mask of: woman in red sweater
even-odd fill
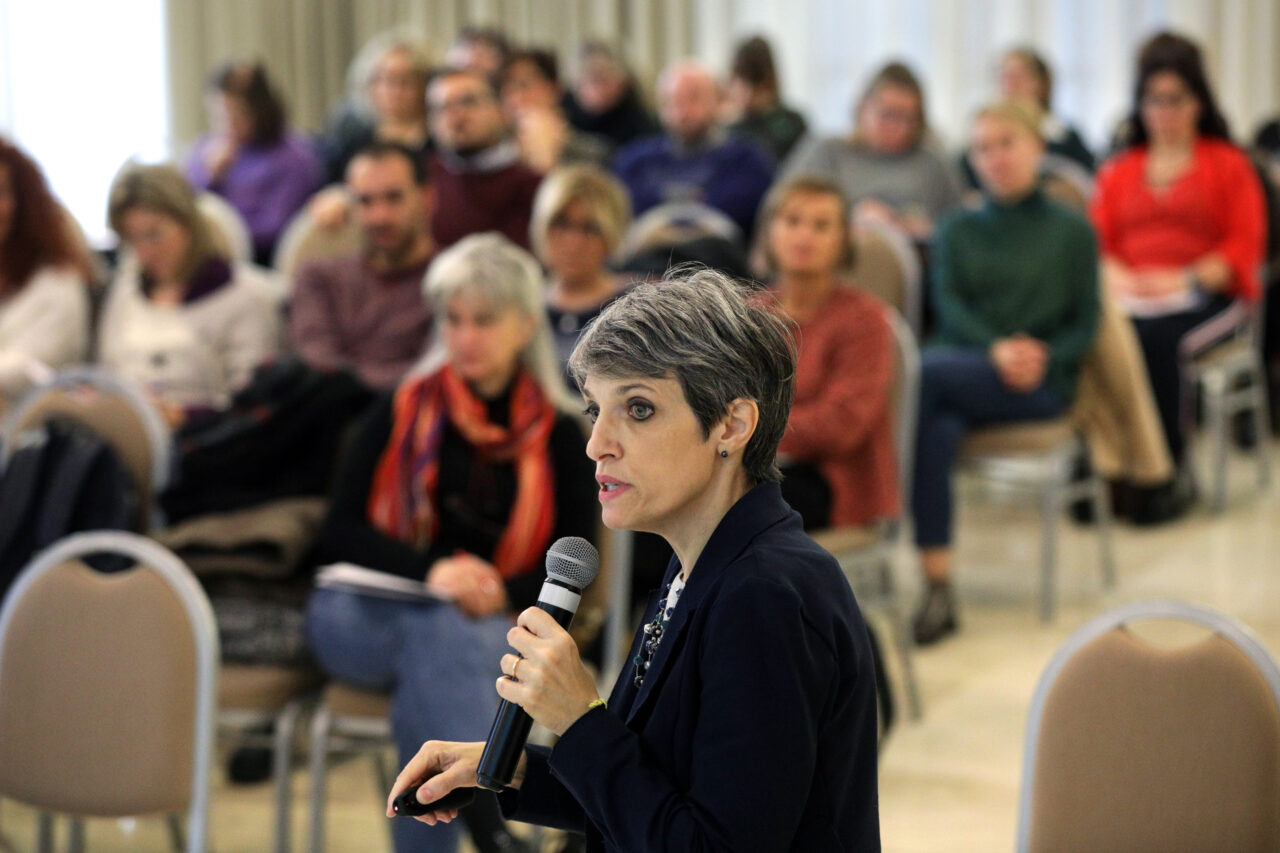
[[[1263,190],[1247,156],[1230,142],[1228,128],[1208,86],[1198,47],[1180,36],[1162,32],[1147,43],[1140,55],[1130,145],[1102,168],[1090,213],[1099,236],[1104,285],[1129,311],[1140,340],[1168,445],[1180,474],[1138,501],[1134,521],[1153,523],[1180,515],[1189,502],[1191,489],[1186,473],[1184,432],[1190,409],[1184,368],[1189,359],[1236,331],[1259,296],[1258,266],[1263,260],[1266,222]]]
[[[822,178],[801,177],[778,184],[765,200],[762,216],[766,259],[775,276],[771,291],[786,314],[797,323],[799,344],[795,399],[778,453],[784,475],[783,496],[802,515],[806,529],[834,526],[861,526],[898,515],[898,487],[892,435],[891,406],[894,343],[884,306],[873,296],[842,284],[840,274],[851,266],[853,250],[848,231],[848,203],[836,185]]]

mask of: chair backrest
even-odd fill
[[[909,505],[915,450],[915,438],[917,429],[920,379],[920,356],[915,334],[908,323],[900,313],[886,306],[886,317],[893,331],[895,347],[894,378],[891,401],[893,416],[893,428],[898,477],[900,502],[904,510]]]
[[[18,578],[0,610],[0,793],[39,809],[88,816],[120,816],[189,810],[189,849],[202,849],[207,808],[218,654],[217,636],[212,609],[195,579],[177,557],[153,541],[129,533],[94,532],[70,536],[38,555]],[[83,563],[82,557],[104,553],[121,554],[137,562],[133,568],[114,574],[100,574]]]
[[[628,258],[646,250],[680,244],[701,238],[716,238],[736,244],[742,244],[742,234],[736,223],[721,211],[704,204],[693,202],[671,202],[654,207],[635,220],[627,229],[618,251],[619,257]]]
[[[1280,846],[1280,669],[1253,635],[1229,617],[1205,608],[1180,602],[1162,601],[1124,605],[1086,624],[1063,644],[1042,676],[1033,698],[1026,738],[1017,846],[1018,851],[1095,850],[1274,851]],[[1153,619],[1177,620],[1210,629],[1211,636],[1180,648],[1154,646],[1125,627],[1132,622]]]
[[[214,229],[214,238],[231,259],[244,263],[252,262],[253,257],[253,246],[251,234],[245,221],[239,212],[223,198],[213,193],[203,192],[197,198],[197,207]]]
[[[150,522],[156,495],[169,483],[172,453],[169,428],[161,415],[140,389],[133,383],[87,365],[62,372],[49,384],[33,389],[7,414],[0,442],[0,470],[14,452],[16,436],[24,430],[36,427],[55,415],[73,419],[103,438],[116,452],[133,477],[139,492],[139,501],[144,527]]]
[[[859,224],[854,230],[855,263],[850,273],[856,285],[874,294],[898,311],[908,322],[912,331],[918,335],[921,327],[922,297],[922,270],[919,258],[906,234],[886,223]]]
[[[1094,190],[1094,179],[1083,166],[1067,157],[1048,153],[1042,160],[1041,168],[1044,191],[1054,200],[1082,213],[1086,212]]]
[[[299,269],[307,263],[352,255],[360,251],[363,239],[362,233],[353,211],[349,211],[343,224],[334,228],[326,229],[319,227],[305,205],[292,219],[282,233],[277,245],[273,259],[273,268],[288,281],[292,282]]]

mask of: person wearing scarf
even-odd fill
[[[561,535],[596,539],[594,468],[585,453],[585,437],[559,373],[544,312],[541,275],[535,260],[504,237],[490,233],[468,237],[440,255],[426,274],[426,294],[440,325],[435,348],[392,396],[380,401],[356,429],[336,484],[331,508],[317,544],[318,563],[347,562],[422,582],[448,599],[405,600],[328,587],[315,590],[308,608],[308,633],[320,667],[340,682],[392,694],[392,736],[406,761],[430,732],[448,730],[468,738],[484,738],[499,703],[491,684],[514,614],[534,603],[544,575],[541,568],[548,546]],[[459,830],[399,820],[392,825],[397,851],[449,851],[457,848]],[[478,849],[512,849],[492,797],[482,797],[463,814]]]

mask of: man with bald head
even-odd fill
[[[770,184],[773,168],[770,158],[752,142],[729,137],[718,123],[719,87],[710,72],[697,62],[687,61],[667,68],[658,79],[658,99],[664,134],[643,138],[624,147],[614,159],[614,170],[631,192],[634,209],[637,215],[666,202],[690,201],[703,203],[724,212],[739,225],[745,238],[750,234],[759,202]]]

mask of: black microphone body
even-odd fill
[[[495,717],[477,771],[477,782],[480,787],[497,792],[505,790],[513,777],[532,725],[532,718],[516,703],[503,700]],[[536,606],[551,615],[562,628],[569,629],[582,591],[559,579],[550,577],[545,581]]]
[[[484,753],[478,766],[477,781],[480,787],[500,792],[510,783],[532,726],[532,718],[516,704],[503,700],[491,728]],[[467,807],[474,799],[474,788],[457,788],[431,803],[423,804],[416,799],[420,783],[403,791],[392,803],[393,812],[399,817],[412,817]],[[536,606],[550,614],[561,627],[568,629],[576,612],[581,590],[560,578],[547,578]]]

